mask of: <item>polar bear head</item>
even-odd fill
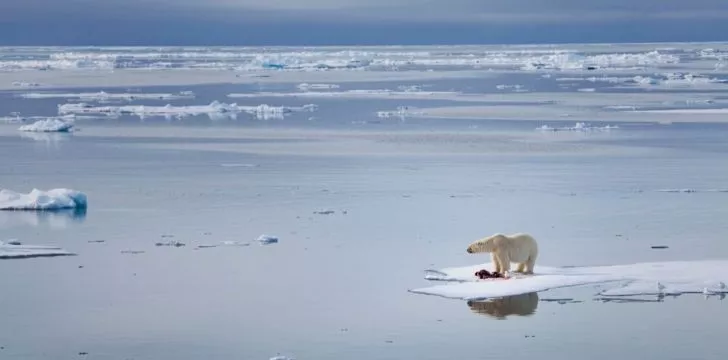
[[[496,249],[503,246],[507,239],[504,234],[494,234],[494,235],[475,241],[469,245],[467,249],[467,253],[475,253],[492,252]]]

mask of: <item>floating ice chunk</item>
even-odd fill
[[[285,356],[275,356],[273,357],[272,357],[268,360],[295,360],[294,358]]]
[[[56,118],[48,118],[50,119],[36,121],[35,123],[21,126],[18,130],[20,131],[33,132],[68,132],[74,127],[73,123],[63,121]]]
[[[41,85],[39,83],[31,82],[29,82],[15,81],[11,84],[14,86],[19,87],[37,87]]]
[[[69,99],[77,99],[83,101],[97,101],[120,100],[128,101],[141,100],[165,100],[190,99],[195,97],[194,93],[188,91],[184,91],[176,94],[164,93],[107,93],[103,91],[92,93],[29,93],[19,94],[18,97],[29,99],[52,99],[56,98]]]
[[[87,198],[86,194],[75,190],[63,188],[58,188],[45,191],[34,189],[29,194],[24,194],[5,189],[0,190],[0,210],[51,210],[87,208]]]
[[[276,237],[263,234],[264,235],[260,235],[257,240],[261,245],[266,245],[276,243],[278,243],[279,239]]]
[[[706,288],[715,293],[728,293],[725,284],[728,280],[728,260],[708,260],[704,261],[684,261],[641,263],[626,265],[567,267],[554,267],[536,266],[534,275],[517,275],[513,279],[479,280],[474,274],[477,270],[494,268],[492,264],[487,264],[427,271],[425,278],[431,280],[455,282],[447,284],[412,290],[410,292],[462,299],[481,299],[544,291],[552,289],[593,284],[622,283],[623,286],[601,291],[597,295],[602,296],[676,295],[692,293],[699,294]]]
[[[517,92],[522,92],[526,91],[523,85],[518,84],[512,85],[500,84],[495,87],[499,90],[509,90],[511,89]]]
[[[45,245],[24,245],[15,239],[7,242],[0,241],[0,259],[13,259],[38,257],[63,256],[76,255],[60,247]]]
[[[659,189],[655,191],[660,192],[681,193],[688,193],[707,192],[713,192],[728,193],[728,189],[708,189],[702,190],[687,188],[683,188],[681,189]]]
[[[543,125],[536,130],[547,132],[570,131],[586,132],[595,131],[608,131],[614,129],[618,129],[619,127],[615,125],[606,125],[601,127],[597,127],[589,126],[585,123],[581,122],[577,122],[573,127],[560,127],[556,128],[548,125]]]
[[[407,106],[398,106],[396,111],[378,111],[376,115],[380,118],[391,118],[396,117],[402,119],[409,116],[415,116],[423,114],[412,110]]]
[[[339,85],[333,84],[313,84],[303,83],[296,86],[301,90],[305,91],[312,90],[321,90],[336,89],[340,87]]]
[[[170,104],[163,106],[105,106],[95,107],[85,103],[71,104],[63,104],[58,106],[58,110],[59,114],[100,114],[123,115],[134,115],[143,118],[149,116],[163,116],[169,118],[180,118],[205,114],[211,117],[223,115],[234,115],[238,113],[245,112],[262,119],[277,118],[281,118],[286,114],[294,112],[311,112],[317,110],[317,105],[313,104],[309,104],[298,107],[276,107],[265,104],[254,106],[240,106],[234,103],[228,104],[214,101],[208,105],[174,106]]]

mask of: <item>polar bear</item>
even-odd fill
[[[519,263],[516,271],[526,274],[533,274],[533,271],[538,253],[538,246],[536,240],[528,234],[522,233],[518,233],[507,235],[498,233],[491,236],[475,241],[468,246],[467,253],[476,253],[489,252],[495,267],[495,271],[501,273],[505,274],[510,271],[510,266],[511,262]]]

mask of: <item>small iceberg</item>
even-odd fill
[[[46,191],[35,189],[26,194],[20,193],[5,189],[0,189],[0,210],[36,210],[49,211],[69,209],[86,209],[88,204],[86,194],[75,190],[63,188],[57,188]]]
[[[70,132],[73,127],[73,123],[63,121],[56,118],[49,118],[49,119],[37,121],[31,124],[24,125],[18,128],[19,131],[32,132]]]
[[[59,247],[46,245],[24,245],[16,240],[10,240],[6,242],[0,241],[0,259],[15,259],[39,257],[64,256],[77,255]]]

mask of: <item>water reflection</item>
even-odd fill
[[[535,313],[539,302],[539,295],[535,292],[480,301],[468,301],[467,303],[471,311],[478,314],[493,317],[499,319],[506,319],[506,317],[511,315],[522,316],[529,316]]]
[[[75,209],[67,209],[48,211],[0,211],[0,227],[31,226],[47,226],[55,228],[64,228],[76,223],[81,223],[85,221],[87,214],[87,208],[79,208]]]

